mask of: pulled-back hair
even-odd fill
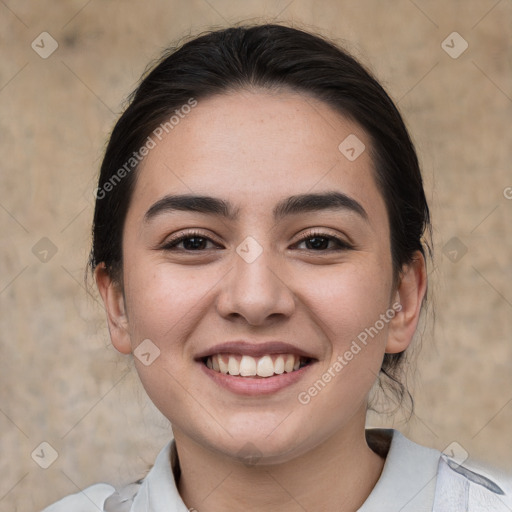
[[[92,234],[93,239],[89,265],[92,272],[99,263],[104,263],[112,279],[122,286],[122,239],[123,227],[137,178],[138,162],[133,159],[156,128],[181,112],[185,105],[231,91],[255,88],[278,89],[283,88],[310,95],[324,102],[345,117],[359,124],[369,136],[371,143],[369,150],[374,166],[374,178],[385,202],[390,226],[391,248],[394,278],[396,284],[403,266],[413,260],[418,250],[425,256],[425,249],[431,252],[429,244],[423,238],[426,230],[430,233],[430,216],[416,152],[401,116],[392,100],[371,73],[344,50],[330,41],[302,30],[274,24],[239,26],[205,33],[176,48],[169,49],[146,74],[129,98],[129,105],[114,126],[106,149],[99,176]],[[402,399],[407,392],[399,379],[400,365],[403,353],[385,354],[381,370]]]

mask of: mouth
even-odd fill
[[[211,347],[196,355],[195,360],[204,373],[217,385],[235,394],[255,397],[272,394],[299,382],[310,369],[318,360],[313,355],[291,344],[278,341],[256,342],[252,343],[245,340],[236,340]]]
[[[222,353],[204,357],[200,360],[206,367],[215,372],[223,374],[242,378],[265,379],[279,375],[295,372],[313,363],[312,358],[297,355],[288,353],[276,354],[266,354],[260,357],[255,357],[248,355],[244,355],[229,353]]]

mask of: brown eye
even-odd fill
[[[340,238],[326,233],[313,231],[308,233],[300,239],[297,243],[298,244],[305,242],[307,245],[306,249],[314,251],[337,251],[348,250],[353,248],[351,245]],[[334,248],[328,248],[330,242],[334,242]]]
[[[160,248],[163,250],[182,250],[192,252],[200,252],[208,248],[206,246],[208,242],[214,243],[210,238],[205,236],[201,233],[197,232],[190,232],[185,234],[181,234],[167,242]],[[183,244],[183,247],[177,247],[181,244]]]

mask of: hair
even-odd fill
[[[411,263],[419,250],[425,257],[425,248],[432,252],[425,235],[426,229],[431,236],[430,215],[416,151],[397,107],[373,75],[345,50],[323,37],[298,29],[276,24],[238,26],[203,33],[176,48],[169,48],[151,69],[146,70],[138,86],[128,97],[128,106],[115,124],[105,151],[99,177],[92,231],[92,247],[88,265],[93,273],[98,264],[103,263],[112,279],[122,287],[122,235],[125,220],[137,178],[138,163],[134,158],[157,127],[195,101],[239,90],[259,88],[277,90],[282,89],[309,95],[324,102],[345,117],[363,127],[371,142],[369,150],[374,164],[374,179],[384,199],[388,215],[393,274],[396,284],[404,264]],[[412,398],[399,378],[405,352],[384,355],[381,371],[402,403],[405,394]]]

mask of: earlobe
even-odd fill
[[[96,268],[94,272],[96,283],[104,304],[107,315],[108,326],[112,343],[117,350],[124,354],[128,354],[132,352],[130,338],[128,328],[128,320],[125,308],[125,303],[121,287],[116,283],[112,279],[105,267],[104,263],[100,263]]]
[[[401,306],[391,321],[386,346],[385,353],[398,353],[404,351],[408,347],[412,340],[419,321],[423,300],[426,292],[427,284],[426,267],[425,260],[421,252],[417,251],[412,261],[403,267],[399,284],[397,290],[397,296]]]

